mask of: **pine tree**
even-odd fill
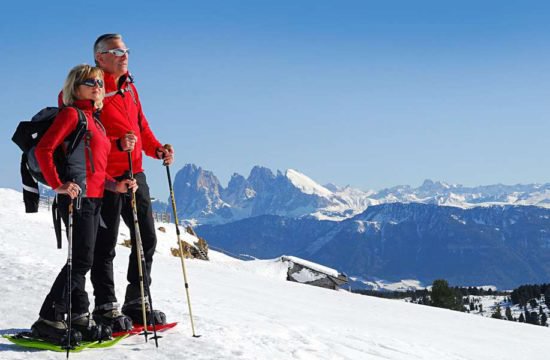
[[[497,319],[502,319],[501,309],[500,304],[498,304],[495,309],[491,317]]]
[[[531,312],[530,315],[529,323],[530,323],[534,325],[540,325],[538,313],[536,312]]]
[[[433,282],[432,287],[432,295],[431,293],[432,306],[449,309],[462,311],[463,307],[461,299],[461,296],[456,296],[458,295],[456,289],[451,289],[449,286],[447,281],[442,279],[438,279]]]
[[[525,322],[525,318],[523,313],[521,313],[519,317],[519,320],[517,320],[521,323],[524,323]]]
[[[548,326],[547,323],[547,319],[548,321],[547,315],[543,312],[540,319],[540,325],[544,326]]]
[[[527,310],[527,306],[525,306],[525,310],[524,308],[523,312],[525,315],[525,322],[528,324],[532,324],[531,319],[531,313]]]
[[[508,320],[513,321],[514,321],[514,320],[511,310],[510,306],[507,306],[505,311],[505,315]]]
[[[549,285],[546,289],[544,293],[545,303],[549,309],[550,307],[550,287]]]

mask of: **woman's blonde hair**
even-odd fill
[[[72,105],[77,99],[77,90],[79,85],[85,80],[91,78],[99,78],[103,79],[104,75],[103,71],[98,67],[91,66],[86,64],[78,65],[71,69],[65,81],[63,88],[63,104],[66,106]],[[104,88],[102,88],[102,94],[101,99],[95,102],[95,108],[101,109],[103,106]]]

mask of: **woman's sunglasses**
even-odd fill
[[[88,78],[90,79],[86,79],[79,83],[77,84],[79,85],[83,85],[89,87],[95,87],[96,85],[100,87],[98,88],[103,88],[104,84],[103,80]]]

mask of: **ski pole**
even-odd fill
[[[180,233],[174,193],[172,183],[170,171],[170,166],[164,162],[166,169],[173,211],[177,237],[178,245],[179,245],[180,257],[184,279],[187,300],[189,311],[190,320],[192,329],[192,337],[200,337],[200,335],[196,335],[194,325],[192,312],[190,299],[189,288],[185,266],[184,258],[183,253],[183,246],[182,241],[180,237]]]
[[[68,308],[67,320],[68,324],[68,329],[66,349],[66,357],[68,360],[71,347],[72,320],[71,317],[72,310],[71,287],[72,279],[72,256],[73,234],[73,202],[72,198],[68,208],[68,231],[67,235],[68,241],[67,271],[67,281],[66,292]]]
[[[150,314],[152,321],[155,344],[158,349],[158,339],[161,338],[157,335],[156,328],[156,320],[153,314],[153,308],[149,285],[149,281],[147,271],[143,272],[143,267],[146,266],[138,219],[137,213],[136,196],[133,190],[131,194],[132,198],[131,202],[134,224],[134,228],[136,244],[136,253],[138,260],[138,271],[140,287],[140,293],[142,300],[142,312],[144,328],[144,334],[146,342],[148,341],[148,325],[146,313],[145,296],[146,291],[149,300]],[[132,159],[130,150],[128,153],[129,171],[130,179],[134,179]]]

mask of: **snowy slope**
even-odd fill
[[[196,329],[202,337],[192,339],[179,259],[167,255],[170,247],[176,245],[172,225],[164,224],[168,231],[159,235],[159,250],[154,264],[152,293],[155,307],[166,312],[170,320],[180,321],[180,326],[164,335],[157,350],[153,344],[145,344],[140,337],[129,338],[111,349],[93,350],[71,355],[72,359],[304,359],[427,359],[442,360],[491,359],[500,360],[521,358],[548,359],[550,329],[534,326],[496,320],[396,301],[367,297],[342,291],[338,292],[284,281],[285,269],[280,262],[266,260],[242,262],[211,251],[211,262],[196,260],[186,261]],[[24,214],[20,193],[0,188],[0,235],[2,246],[0,252],[1,292],[0,311],[0,332],[29,327],[36,318],[39,307],[55,276],[65,261],[66,248],[57,251],[49,213]],[[22,350],[0,339],[0,359],[61,359],[65,354]],[[119,300],[123,295],[125,272],[129,250],[118,246],[115,268]],[[127,228],[120,231],[127,234]]]

